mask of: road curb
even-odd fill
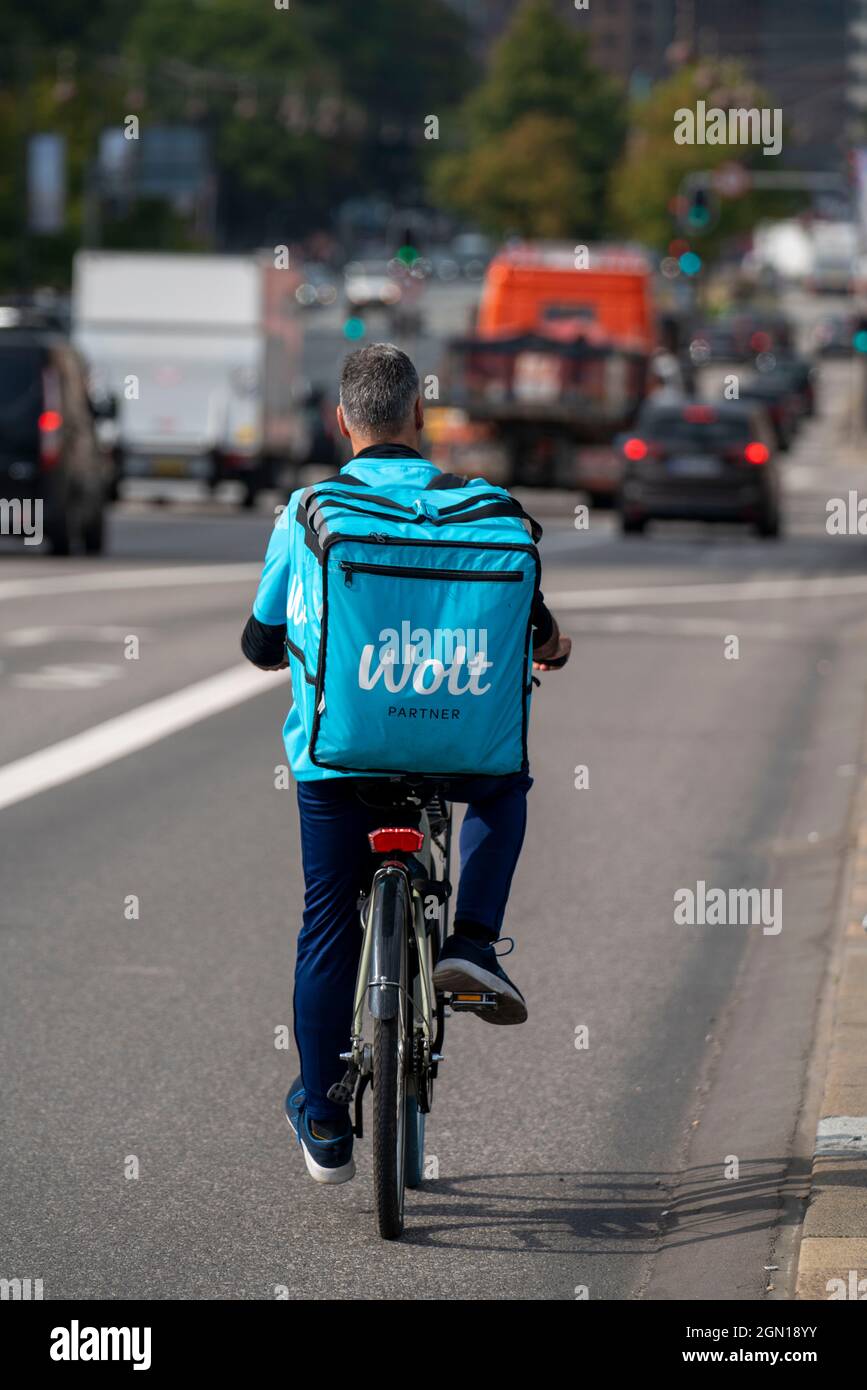
[[[850,869],[843,933],[835,958],[832,986],[832,1013],[822,1100],[813,1151],[810,1195],[801,1237],[795,1297],[799,1299],[867,1299],[867,935],[864,924],[867,913],[867,778],[863,779],[859,792],[855,824],[857,829]]]

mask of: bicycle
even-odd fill
[[[331,1101],[354,1106],[353,1133],[363,1138],[363,1096],[369,1084],[373,1095],[373,1172],[379,1232],[384,1239],[397,1239],[404,1231],[405,1190],[419,1188],[424,1175],[424,1133],[442,1053],[446,1017],[450,1013],[499,1007],[494,994],[450,993],[435,990],[432,974],[447,934],[451,845],[451,808],[442,779],[398,777],[357,789],[362,796],[387,794],[387,800],[366,803],[413,815],[419,825],[384,825],[368,834],[373,853],[384,856],[359,904],[363,934],[349,1050],[340,1057],[349,1064],[343,1079],[328,1090]],[[372,1022],[372,1037],[365,1038],[366,1015]]]

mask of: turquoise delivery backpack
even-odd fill
[[[371,488],[345,473],[299,492],[294,519],[289,518],[289,573],[287,640],[294,694],[314,765],[349,773],[506,774],[521,770],[527,764],[527,731],[532,683],[531,610],[541,567],[536,546],[542,529],[502,487],[440,474],[425,489],[412,481]]]

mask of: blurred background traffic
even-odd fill
[[[43,499],[47,549],[99,553],[113,537],[108,510],[156,502],[269,508],[293,486],[346,460],[332,420],[340,362],[346,350],[373,338],[395,340],[414,357],[423,380],[430,454],[445,467],[524,487],[565,490],[597,508],[615,508],[622,530],[638,534],[659,518],[745,523],[767,539],[782,533],[786,503],[779,470],[804,421],[830,409],[848,448],[860,448],[867,425],[867,5],[861,0],[713,5],[702,0],[631,0],[587,8],[552,0],[432,0],[415,7],[377,0],[360,16],[348,0],[266,7],[258,0],[200,0],[181,9],[167,1],[32,4],[24,15],[4,0],[0,134],[0,489],[7,500]],[[772,158],[757,138],[738,144],[675,140],[676,112],[700,108],[779,112],[782,142]]]
[[[0,1008],[14,1081],[4,1092],[4,1276],[45,1276],[45,1297],[291,1297],[558,1298],[762,1298],[785,1282],[815,1128],[807,1073],[863,773],[867,640],[867,2],[857,0],[338,0],[28,0],[0,0],[0,798],[6,856]],[[492,1045],[457,1020],[428,1144],[440,1174],[415,1195],[412,1247],[371,1258],[370,1225],[352,1188],[325,1209],[288,1153],[280,1104],[292,1074],[288,945],[304,896],[281,740],[289,678],[255,671],[238,650],[275,514],[291,487],[334,469],[346,456],[333,424],[337,382],[346,351],[381,338],[399,342],[420,369],[429,453],[442,467],[508,483],[543,525],[544,596],[575,643],[573,661],[533,695],[531,813],[507,922],[531,1019]],[[674,893],[698,883],[783,890],[784,932],[681,926],[671,919]],[[713,143],[703,114],[742,110],[733,142]],[[34,501],[44,501],[44,543],[20,533]],[[865,1234],[816,1205],[829,1234]],[[119,1177],[127,1155],[141,1155],[142,1182]],[[740,1182],[721,1162],[740,1154]]]

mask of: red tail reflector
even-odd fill
[[[375,830],[368,835],[369,842],[372,850],[378,853],[396,850],[401,850],[411,852],[419,851],[424,843],[424,835],[420,830],[409,827],[387,827]]]
[[[63,422],[62,416],[59,412],[52,410],[46,410],[40,414],[38,421],[39,430],[44,433],[55,431],[61,428]]]
[[[754,441],[748,444],[744,451],[744,456],[749,463],[759,465],[766,463],[769,458],[769,451],[763,443]]]
[[[641,438],[631,438],[626,440],[623,446],[623,451],[627,458],[633,461],[637,461],[645,457],[648,452],[648,446]]]

